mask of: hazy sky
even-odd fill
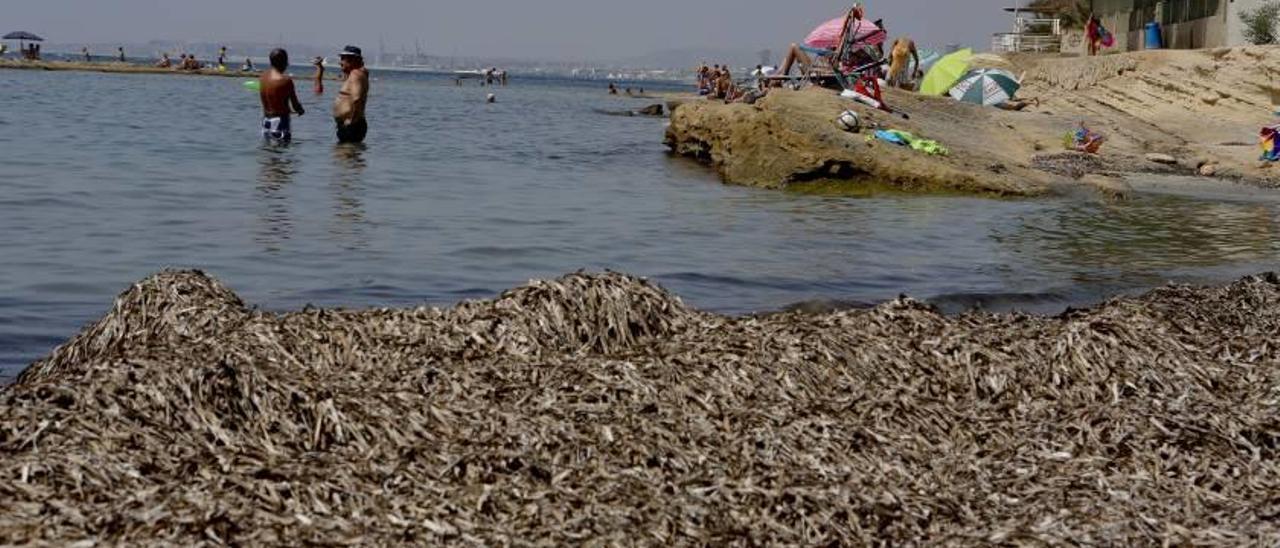
[[[659,50],[694,47],[780,51],[786,44],[802,39],[815,24],[844,12],[850,0],[263,0],[215,0],[207,3],[184,0],[25,0],[5,2],[2,32],[27,29],[58,43],[144,42],[153,38],[194,42],[243,41],[324,45],[355,43],[374,53],[382,36],[390,53],[420,40],[426,52],[443,55],[488,56],[576,59],[626,58]],[[990,34],[1011,26],[1001,8],[1015,0],[868,0],[869,18],[884,18],[892,34],[908,33],[924,46],[962,43],[986,49]]]

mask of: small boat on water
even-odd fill
[[[476,79],[481,80],[486,84],[500,84],[505,86],[507,83],[507,72],[504,70],[499,70],[495,68],[491,68],[486,70],[458,70],[453,72],[455,81],[460,82],[467,79]]]

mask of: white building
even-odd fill
[[[1161,24],[1164,48],[1195,49],[1246,45],[1240,13],[1255,9],[1266,0],[1091,0],[1092,10],[1116,36],[1116,50],[1129,51],[1144,49],[1146,41],[1145,30],[1147,24],[1154,21]]]

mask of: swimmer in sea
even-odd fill
[[[316,70],[313,78],[314,80],[314,93],[317,95],[324,95],[324,77],[325,71],[324,62],[324,58],[320,57],[315,57],[312,63]]]
[[[260,95],[263,111],[262,135],[264,139],[278,143],[288,143],[291,139],[291,115],[290,106],[300,117],[306,113],[299,101],[293,81],[285,72],[289,66],[288,53],[282,49],[276,49],[271,52],[269,57],[271,68],[263,73],[260,79]]]

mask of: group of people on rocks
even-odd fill
[[[751,76],[755,78],[755,86],[746,88],[734,81],[728,66],[715,65],[710,68],[704,64],[697,68],[697,91],[707,98],[729,102],[740,101],[750,102],[768,93],[769,89],[783,86],[791,77],[792,69],[799,66],[802,79],[810,75],[819,60],[831,60],[838,52],[838,47],[815,47],[805,44],[791,44],[780,68],[758,65]],[[863,56],[865,62],[854,63],[876,77],[886,80],[888,85],[910,90],[922,76],[920,57],[916,44],[911,38],[903,36],[896,39],[886,57],[885,40],[875,40],[870,52],[857,51],[853,54]],[[845,33],[854,32],[866,22],[865,8],[860,4],[855,4],[848,12],[839,42],[844,43]],[[882,19],[866,26],[876,29],[875,33],[885,33]]]
[[[716,64],[710,67],[703,63],[697,70],[697,87],[699,94],[711,99],[732,100],[739,92],[738,88],[733,79],[731,70],[728,64],[722,65]]]

